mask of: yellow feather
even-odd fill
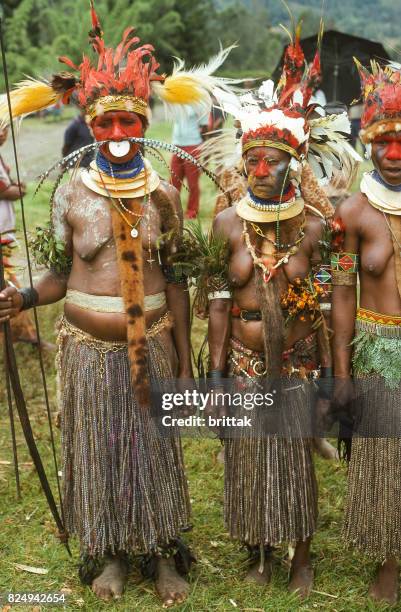
[[[207,103],[208,98],[207,94],[200,84],[199,80],[190,75],[184,75],[174,75],[167,77],[162,87],[157,88],[157,92],[164,101],[169,104],[178,104],[182,105],[198,103],[204,99]]]
[[[62,95],[55,92],[48,83],[32,79],[28,79],[19,83],[15,89],[10,92],[11,108],[13,118],[23,117],[31,113],[39,111],[51,106],[61,99]],[[10,123],[9,110],[6,96],[0,104],[0,124],[3,125]]]

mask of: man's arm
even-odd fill
[[[312,269],[315,273],[320,267],[322,260],[320,249],[320,241],[322,240],[325,228],[325,221],[318,216],[310,215],[308,225],[309,225],[308,229],[310,244],[310,250],[309,255]],[[332,367],[332,358],[330,342],[326,320],[323,311],[322,313],[322,321],[317,330],[317,340],[319,356],[319,365],[323,368],[322,372],[324,373],[326,368],[331,369]],[[328,375],[332,376],[331,370]]]
[[[173,338],[177,353],[179,362],[179,367],[178,376],[182,378],[193,378],[191,355],[190,324],[190,298],[186,281],[181,283],[178,278],[178,282],[167,282],[166,291],[166,298],[168,307],[174,317]],[[172,203],[180,221],[181,233],[183,226],[183,215],[182,208],[178,191],[173,186],[167,185],[167,195]]]
[[[26,191],[26,187],[24,183],[17,184],[12,182],[9,186],[2,190],[0,188],[0,199],[10,201],[17,201],[20,197],[25,195]]]
[[[229,344],[231,333],[231,314],[232,300],[227,298],[218,298],[209,301],[209,313],[208,336],[210,363],[210,370],[220,371],[223,377],[226,373],[227,359]],[[228,238],[224,231],[224,220],[228,212],[233,212],[229,209],[216,216],[213,226],[213,231],[216,236],[221,235],[225,238]]]
[[[33,292],[30,288],[20,291],[13,287],[8,287],[0,292],[0,324],[14,317],[24,308],[32,307],[33,305],[38,306],[54,303],[65,297],[67,287],[68,277],[49,271],[44,274],[35,285]],[[56,238],[60,241],[64,243],[67,255],[72,255],[72,229],[67,220],[69,204],[69,196],[68,186],[65,185],[59,188],[55,196],[53,211],[53,225]],[[26,297],[24,302],[24,291]]]
[[[351,378],[351,368],[352,350],[351,343],[354,337],[357,302],[357,296],[356,275],[354,284],[344,284],[341,280],[337,281],[333,272],[332,310],[331,326],[334,332],[332,344],[334,363],[334,371],[336,378],[344,380],[344,384],[336,384],[336,399],[342,404],[348,400],[348,394],[344,390]],[[360,249],[358,221],[360,213],[356,194],[342,204],[336,209],[335,220],[341,220],[345,227],[345,233],[342,251],[346,253],[358,254]],[[345,283],[348,278],[345,274]],[[349,276],[350,282],[354,281]]]
[[[200,135],[203,141],[206,139],[206,135],[209,129],[208,126],[208,122],[209,118],[206,114],[206,116],[202,116],[198,121],[198,123]]]

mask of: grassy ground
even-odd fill
[[[346,472],[343,466],[317,460],[320,495],[320,516],[318,530],[313,546],[314,563],[316,568],[315,590],[307,601],[300,604],[295,596],[286,594],[288,569],[285,547],[278,551],[272,585],[262,589],[244,584],[241,579],[245,570],[246,556],[237,545],[229,540],[222,521],[223,468],[216,460],[220,447],[218,441],[207,439],[184,439],[184,448],[192,502],[194,528],[189,538],[199,560],[191,576],[192,594],[185,604],[177,608],[183,612],[229,611],[240,610],[246,612],[307,610],[342,611],[385,610],[385,607],[375,607],[366,599],[366,585],[373,575],[374,564],[355,553],[346,551],[340,538]],[[131,610],[152,611],[160,608],[150,583],[142,580],[136,569],[131,576],[125,596],[121,602],[107,605],[99,602],[88,588],[82,587],[76,575],[77,547],[73,542],[73,558],[69,559],[64,549],[55,541],[53,524],[19,429],[17,430],[23,499],[19,503],[16,499],[12,466],[7,464],[12,458],[4,385],[0,383],[0,592],[65,592],[70,600],[66,609],[92,611],[105,610],[126,611]],[[53,485],[55,478],[37,357],[34,349],[19,344],[16,348],[21,377],[36,438]],[[43,192],[32,201],[32,185],[26,200],[26,216],[29,229],[47,218],[47,202],[50,186],[46,185]],[[61,304],[40,309],[40,320],[43,337],[54,342],[54,324],[61,310]],[[213,204],[214,187],[203,177],[201,217],[205,222],[209,219]],[[54,355],[47,355],[45,359],[52,409],[56,412]],[[17,569],[15,563],[49,570],[46,575],[33,574]],[[196,320],[193,330],[194,343],[197,347],[204,332],[204,324]],[[152,133],[159,138],[168,139],[169,131],[166,125],[159,125]]]

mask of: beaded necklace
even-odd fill
[[[145,195],[145,204],[142,202],[140,214],[136,213],[125,206],[121,198],[112,198],[110,194],[109,195],[111,202],[125,222],[126,222],[131,229],[130,233],[133,238],[137,238],[139,234],[138,226],[144,216],[144,210],[147,205],[147,213],[146,217],[148,234],[148,247],[149,259],[146,260],[150,265],[151,269],[155,261],[152,256],[151,237],[151,225],[150,221],[151,211],[151,194],[150,191]],[[117,183],[114,172],[113,165],[109,161],[109,172],[107,172],[112,178],[115,184]],[[145,185],[147,185],[148,176],[142,156],[139,151],[138,154],[141,158],[142,168],[145,172]],[[133,225],[128,219],[121,209],[122,209],[127,213],[138,218],[137,220]],[[108,191],[100,172],[99,172],[103,185],[104,189]]]
[[[256,223],[252,222],[250,223],[255,233],[275,246],[279,251],[283,250],[288,249],[299,244],[303,239],[305,235],[304,230],[305,225],[306,221],[305,216],[299,229],[296,239],[291,243],[286,244],[271,240],[268,236],[265,235],[261,229]]]
[[[247,248],[251,255],[255,266],[257,266],[262,270],[263,274],[263,280],[266,284],[272,279],[274,275],[276,270],[281,266],[288,263],[290,257],[298,252],[299,248],[296,244],[292,245],[284,255],[270,269],[268,269],[262,258],[258,257],[256,253],[255,249],[251,242],[247,225],[247,221],[243,219],[243,234]],[[298,245],[300,241],[299,239]]]
[[[144,169],[144,160],[139,150],[134,157],[130,161],[123,163],[114,163],[107,159],[99,149],[96,156],[96,164],[99,170],[112,177],[124,179],[134,178],[140,174]]]

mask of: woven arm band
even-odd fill
[[[210,291],[208,293],[208,299],[209,301],[217,299],[232,299],[232,292],[229,284],[227,279],[217,275],[209,277],[207,285]]]
[[[345,252],[340,252],[338,253],[332,253],[331,258],[331,273],[333,286],[337,286],[341,285],[346,286],[355,286],[357,283],[357,275],[359,267],[359,255],[357,254]]]
[[[163,265],[162,270],[163,274],[167,283],[174,284],[180,284],[187,285],[187,276],[184,272],[179,264],[175,265]]]

